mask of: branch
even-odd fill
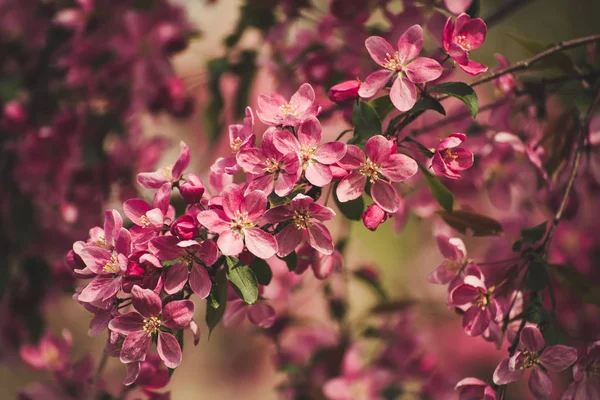
[[[532,2],[534,0],[514,0],[510,1],[502,7],[497,9],[491,14],[487,17],[483,18],[488,28],[489,28],[499,22],[505,17],[513,13],[523,6],[527,5],[527,4]]]
[[[569,178],[562,200],[553,220],[548,233],[542,245],[543,253],[547,253],[549,247],[556,228],[562,217],[571,192],[578,173],[581,156],[583,152],[586,137],[589,131],[589,125],[594,110],[600,101],[600,86],[598,86],[593,99],[586,113],[580,116],[580,125],[578,135],[578,141],[570,177]]]

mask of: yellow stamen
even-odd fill
[[[161,325],[161,320],[157,317],[152,317],[144,319],[143,324],[143,331],[146,332],[148,337],[149,337],[158,332]]]
[[[367,158],[366,162],[360,164],[359,173],[367,177],[371,183],[375,183],[376,181],[380,179],[381,167],[379,164],[376,164]]]

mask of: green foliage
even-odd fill
[[[454,196],[442,183],[439,178],[430,173],[425,167],[419,164],[419,168],[425,176],[427,183],[434,197],[440,206],[449,213],[452,213],[453,209],[454,200]]]
[[[525,228],[521,230],[521,237],[523,238],[523,242],[532,244],[540,240],[544,237],[546,231],[547,225],[547,221],[531,228]]]
[[[209,339],[212,333],[212,332],[221,320],[225,312],[227,301],[228,282],[225,269],[222,269],[216,272],[216,281],[212,288],[211,295],[214,301],[207,301],[206,315],[205,319],[209,330]]]
[[[367,102],[359,101],[354,107],[352,115],[352,120],[355,131],[355,135],[363,139],[367,139],[373,136],[382,134],[382,123],[374,106]]]
[[[436,212],[443,218],[445,222],[460,233],[465,234],[468,232],[474,236],[499,236],[503,234],[503,229],[501,224],[497,221],[491,218],[474,212],[459,210],[454,211],[450,213],[443,210]]]
[[[444,108],[441,103],[437,100],[431,97],[425,97],[418,101],[409,112],[413,113],[418,112],[423,112],[428,110],[432,110],[437,112],[445,116],[446,112]]]
[[[533,260],[529,265],[525,277],[525,282],[528,287],[536,291],[540,291],[544,289],[549,285],[550,281],[547,264],[544,260]]]
[[[468,84],[461,82],[446,82],[429,88],[430,92],[446,94],[450,96],[458,99],[464,103],[473,117],[475,118],[479,110],[478,97],[475,91]]]
[[[344,202],[340,201],[337,196],[336,191],[338,184],[336,183],[333,188],[333,195],[336,205],[344,216],[345,217],[350,220],[359,221],[361,220],[361,216],[365,209],[365,205],[362,196],[350,201]]]
[[[258,280],[252,269],[246,265],[240,263],[239,259],[232,257],[226,257],[226,262],[227,276],[237,294],[248,304],[254,304],[258,298]]]
[[[267,262],[257,257],[251,262],[250,266],[256,277],[259,284],[264,285],[268,285],[272,278],[272,272],[270,267]]]

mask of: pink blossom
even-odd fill
[[[498,385],[504,385],[521,379],[526,370],[532,370],[528,382],[530,391],[538,399],[545,399],[550,398],[552,391],[552,381],[546,370],[557,372],[567,369],[577,360],[577,349],[562,345],[546,346],[544,338],[538,328],[533,326],[527,326],[521,331],[518,350],[512,357],[505,359],[497,366],[493,376],[494,383]]]
[[[21,359],[27,364],[36,369],[44,369],[55,372],[64,370],[70,361],[69,353],[72,345],[72,334],[64,328],[61,339],[50,333],[46,333],[36,345],[30,344],[21,345],[20,352]]]
[[[494,287],[487,288],[483,280],[473,275],[467,275],[464,279],[463,283],[454,288],[450,294],[450,298],[453,305],[460,306],[470,305],[463,317],[463,327],[468,335],[473,336],[481,335],[488,327],[491,321],[497,321],[501,320],[503,316],[501,307],[493,295],[494,291]]]
[[[150,290],[134,286],[132,290],[132,305],[138,311],[132,311],[114,318],[109,324],[109,330],[126,336],[120,355],[121,363],[141,362],[145,360],[151,343],[154,337],[158,336],[157,349],[160,357],[169,368],[175,368],[180,364],[182,356],[180,346],[176,337],[160,328],[167,328],[173,331],[179,330],[188,326],[193,316],[194,310],[194,304],[189,300],[178,300],[169,302],[163,306],[159,296]]]
[[[166,368],[161,368],[163,364],[160,358],[157,354],[148,354],[145,361],[141,362],[134,362],[126,364],[127,368],[127,376],[124,382],[124,385],[128,386],[134,383],[145,391],[149,390],[151,391],[165,387],[170,382],[169,372]]]
[[[169,211],[170,198],[171,192],[171,183],[167,182],[160,186],[155,194],[152,205],[141,199],[128,199],[123,205],[123,210],[125,214],[134,224],[143,229],[152,230],[158,232],[162,230],[165,223],[165,219],[172,219],[175,210]]]
[[[200,202],[204,193],[205,189],[201,179],[196,175],[188,172],[187,176],[187,180],[179,185],[179,191],[183,200],[187,204],[194,204]]]
[[[445,258],[444,262],[427,276],[430,283],[446,284],[456,277],[460,270],[466,265],[467,259],[466,254],[467,256],[466,248],[463,242],[460,238],[450,238],[444,235],[438,235],[436,239],[440,251]]]
[[[505,74],[494,80],[495,87],[499,90],[505,95],[513,92],[515,88],[516,84],[516,80],[513,74]],[[503,55],[499,54],[494,55],[498,62],[498,67],[493,70],[496,72],[506,68],[510,66],[509,62]]]
[[[375,231],[380,224],[386,221],[388,217],[388,213],[384,211],[381,207],[376,204],[372,204],[363,212],[362,217],[363,223],[368,230]]]
[[[497,398],[495,390],[484,382],[476,378],[468,377],[470,378],[465,378],[456,384],[455,388],[459,393],[459,400],[496,400]]]
[[[329,99],[337,104],[344,103],[348,102],[348,101],[357,99],[361,83],[357,80],[348,80],[335,85],[331,87],[328,93]]]
[[[223,192],[223,210],[215,209],[200,212],[197,216],[199,223],[218,235],[217,245],[223,254],[229,256],[235,256],[241,253],[245,244],[249,251],[257,257],[265,259],[274,255],[277,251],[277,242],[273,236],[258,227],[258,222],[265,212],[267,205],[267,198],[265,193],[261,191],[254,191],[244,195],[241,188],[236,185],[231,185]]]
[[[287,131],[282,131],[277,134],[274,139],[274,145],[282,154],[295,153],[299,157],[304,174],[306,178],[311,184],[319,187],[323,187],[330,183],[333,178],[329,165],[333,164],[342,159],[346,153],[346,144],[342,142],[338,141],[329,142],[321,145],[322,129],[321,125],[317,119],[313,117],[308,117],[300,126],[298,130],[297,138],[291,133]]]
[[[182,175],[189,164],[190,160],[190,151],[188,146],[184,142],[180,142],[181,151],[179,156],[174,165],[166,167],[154,172],[148,173],[142,173],[138,174],[137,179],[139,184],[146,188],[153,189],[158,189],[166,183],[174,183],[179,181]]]
[[[230,147],[232,155],[227,157],[221,157],[217,158],[211,167],[211,172],[215,174],[234,174],[240,170],[240,166],[237,162],[236,157],[239,151],[248,147],[253,147],[255,144],[256,136],[254,133],[254,116],[251,108],[247,107],[245,111],[245,117],[242,124],[229,125],[229,135]]]
[[[334,249],[332,253],[328,255],[320,252],[313,248],[310,244],[306,243],[296,251],[298,258],[296,270],[294,272],[298,275],[302,274],[310,267],[311,267],[316,278],[321,280],[325,279],[335,270],[340,270],[343,265],[343,258],[340,252]]]
[[[574,381],[563,395],[561,400],[588,400],[600,398],[600,340],[591,344],[587,350],[587,354],[578,360],[573,367],[573,375]]]
[[[307,241],[312,248],[324,254],[329,255],[333,253],[334,248],[333,239],[328,229],[321,222],[331,220],[335,215],[334,211],[317,203],[311,197],[301,194],[297,194],[291,201],[289,205],[278,206],[267,211],[263,217],[265,222],[271,224],[289,220],[292,222],[284,227],[276,236],[278,247],[278,256],[284,257],[293,252],[303,239]]]
[[[272,306],[263,301],[260,301],[253,304],[248,304],[239,298],[228,300],[227,305],[223,319],[224,326],[228,328],[237,326],[243,322],[247,316],[249,321],[254,325],[263,328],[270,328],[276,320],[276,312]]]
[[[452,179],[460,179],[460,172],[470,168],[473,164],[474,160],[473,152],[462,148],[456,148],[466,139],[466,135],[462,133],[455,133],[450,135],[446,139],[441,140],[434,154],[432,161],[433,170],[439,175]]]
[[[246,189],[246,193],[256,190],[262,191],[268,195],[274,190],[278,196],[284,197],[290,193],[301,176],[302,170],[298,156],[295,152],[290,152],[285,155],[278,151],[274,144],[274,137],[283,132],[270,129],[265,132],[261,144],[261,149],[249,147],[242,149],[237,155],[237,163],[248,172],[252,174],[252,179],[249,183]]]
[[[397,44],[397,51],[383,38],[376,36],[368,37],[365,44],[373,60],[384,69],[375,72],[369,75],[361,85],[359,92],[360,97],[367,98],[372,97],[379,90],[385,86],[392,76],[397,75],[391,88],[390,98],[395,107],[401,111],[411,110],[417,99],[417,88],[415,84],[420,84],[432,81],[440,77],[443,71],[442,66],[436,61],[430,58],[422,57],[417,57],[422,50],[423,40],[423,31],[419,25],[414,25],[403,33]]]
[[[418,167],[416,162],[411,158],[402,154],[391,154],[390,144],[386,138],[380,135],[370,138],[365,145],[365,154],[357,146],[351,145],[347,146],[347,154],[337,165],[352,172],[341,180],[336,190],[336,194],[341,202],[346,202],[358,198],[364,191],[368,180],[371,184],[370,194],[375,203],[388,213],[395,213],[398,209],[400,200],[395,188],[387,181],[396,182],[401,182],[416,174]]]
[[[259,119],[268,126],[289,126],[296,127],[309,118],[317,116],[321,112],[321,107],[314,104],[315,96],[315,92],[310,84],[304,83],[291,98],[288,103],[281,95],[275,93],[272,96],[260,95],[258,99],[258,104],[259,108],[256,113]]]
[[[487,71],[487,66],[469,59],[469,52],[478,48],[483,44],[487,33],[487,28],[485,23],[482,19],[478,18],[471,19],[467,14],[463,13],[457,17],[453,23],[452,17],[449,17],[444,28],[443,39],[443,47],[453,60],[457,62],[460,68],[465,72],[471,75],[477,75]]]

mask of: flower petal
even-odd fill
[[[371,187],[370,193],[374,201],[385,211],[389,213],[395,213],[399,207],[400,199],[394,187],[390,184],[382,180],[377,180]]]
[[[417,57],[422,50],[423,42],[423,31],[420,25],[413,25],[404,32],[399,39],[397,44],[398,50],[398,54],[401,62],[404,63]]]
[[[539,352],[543,349],[545,345],[545,341],[541,333],[537,327],[531,326],[526,326],[521,333],[520,340],[521,348],[528,350],[532,352]]]
[[[351,171],[361,168],[361,164],[365,163],[366,159],[364,152],[361,149],[354,145],[347,145],[346,153],[343,158],[339,161],[337,163],[338,166],[346,170]]]
[[[305,171],[305,176],[308,181],[314,186],[323,187],[329,184],[333,180],[333,175],[329,167],[318,162],[310,161]]]
[[[383,162],[388,160],[391,154],[391,150],[390,145],[387,139],[381,135],[377,135],[368,139],[365,145],[365,152],[368,158],[373,162],[377,164],[381,164]]]
[[[415,160],[403,154],[392,154],[389,159],[381,164],[382,174],[393,182],[401,182],[415,175],[418,170],[418,166]]]
[[[108,326],[111,331],[125,335],[129,335],[130,334],[138,331],[142,331],[144,318],[142,315],[137,312],[129,312],[118,316],[114,318],[109,322]]]
[[[194,303],[190,300],[178,300],[167,303],[164,307],[162,314],[162,324],[168,328],[174,330],[182,329],[188,326],[194,314]]]
[[[539,360],[548,370],[556,372],[564,370],[574,364],[577,359],[578,354],[576,349],[565,345],[548,346],[542,353],[539,358]]]
[[[378,36],[371,36],[365,40],[365,45],[369,53],[374,61],[381,66],[384,66],[390,57],[394,57],[395,52],[393,48],[390,43],[383,38]]]
[[[401,75],[398,75],[393,84],[391,88],[390,94],[390,98],[395,107],[400,111],[404,112],[409,110],[415,105],[417,96],[417,91],[414,83],[410,82],[408,79],[404,79]]]
[[[143,362],[145,359],[151,343],[151,337],[146,332],[141,330],[130,334],[124,340],[120,354],[120,359],[122,363]]]
[[[273,324],[275,320],[276,316],[275,310],[269,305],[263,302],[260,302],[248,307],[248,318],[251,323],[259,327],[266,328],[270,328]]]
[[[281,257],[285,257],[295,250],[302,240],[302,230],[297,228],[295,224],[289,224],[282,229],[276,236],[278,246],[278,250],[277,254]]]
[[[236,256],[242,252],[244,244],[241,234],[237,231],[228,230],[220,234],[220,235],[217,241],[217,244],[223,255],[230,256]]]
[[[199,223],[211,231],[220,234],[230,229],[231,220],[227,217],[223,211],[214,209],[216,210],[208,210],[200,212],[197,216],[197,219]]]
[[[212,283],[206,269],[202,266],[195,264],[192,268],[189,280],[192,291],[197,295],[202,298],[206,298],[210,293],[212,287]]]
[[[136,285],[131,289],[132,299],[132,303],[135,309],[143,316],[147,318],[150,317],[157,316],[160,314],[162,307],[162,302],[159,296],[150,289],[144,289]]]
[[[493,377],[493,382],[497,385],[503,385],[520,380],[523,374],[524,374],[524,370],[519,370],[511,371],[509,368],[509,359],[504,359],[497,367],[494,372]]]
[[[310,84],[304,82],[300,87],[294,95],[293,94],[290,100],[290,104],[293,104],[296,108],[296,112],[301,113],[305,112],[313,105],[315,98],[315,94],[314,90]]]
[[[309,148],[314,148],[318,147],[321,141],[322,133],[322,128],[320,123],[316,117],[310,117],[300,125],[297,135],[298,135],[298,141],[301,146]]]
[[[267,259],[273,256],[277,251],[277,241],[272,235],[257,228],[253,228],[244,230],[246,246],[251,253],[260,258]]]
[[[373,96],[381,89],[386,86],[391,77],[393,76],[394,72],[386,69],[382,69],[374,72],[367,76],[364,82],[362,82],[359,89],[358,94],[361,98],[369,98]]]
[[[357,173],[352,173],[342,179],[338,185],[336,190],[336,194],[340,202],[346,202],[357,198],[361,196],[364,191],[367,179],[364,175]]]
[[[161,332],[158,337],[157,350],[160,357],[168,368],[177,368],[181,362],[182,358],[181,348],[176,338],[171,334],[165,332]]]
[[[420,57],[411,62],[405,69],[406,75],[410,81],[417,84],[430,82],[440,77],[443,71],[442,66],[434,59],[424,57]]]
[[[346,144],[342,142],[338,141],[333,141],[320,146],[314,155],[313,158],[322,164],[329,165],[335,163],[339,161],[345,156],[346,152]]]
[[[552,392],[552,381],[548,374],[539,368],[533,368],[529,378],[528,385],[530,390],[534,395],[538,399],[550,399]]]

